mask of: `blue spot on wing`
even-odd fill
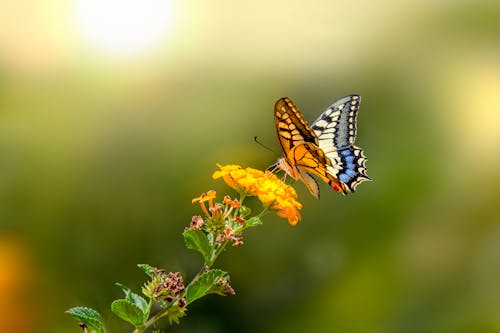
[[[347,156],[351,155],[351,152],[348,150],[343,150],[342,152],[341,150],[341,155],[343,156]]]
[[[348,156],[346,157],[345,158],[346,162],[348,163],[352,163],[354,160],[354,156]]]
[[[349,169],[354,170],[356,167],[356,165],[352,163],[349,163],[345,166]]]
[[[340,174],[339,177],[340,180],[345,183],[349,182],[350,178],[350,177],[345,174]]]
[[[347,169],[345,172],[345,174],[349,175],[349,176],[353,177],[358,174],[357,173],[357,172],[353,170]]]

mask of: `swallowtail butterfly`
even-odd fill
[[[363,153],[362,149],[354,145],[356,134],[356,119],[361,97],[357,95],[349,95],[338,100],[329,106],[318,118],[314,123],[310,126],[290,99],[286,97],[280,99],[275,103],[274,116],[278,138],[285,157],[278,159],[277,166],[293,178],[302,180],[312,195],[319,198],[319,187],[312,175],[316,175],[331,186],[335,190],[343,194],[354,192],[357,186],[362,182],[370,179],[366,173],[365,164],[367,160]]]

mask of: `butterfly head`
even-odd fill
[[[295,180],[296,180],[299,178],[298,171],[283,157],[278,159],[276,165],[280,170],[284,171],[284,172]]]

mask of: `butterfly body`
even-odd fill
[[[362,150],[354,145],[356,130],[356,117],[360,99],[359,95],[351,95],[340,99],[328,107],[311,126],[307,122],[300,113],[291,100],[285,97],[278,100],[275,105],[274,119],[278,137],[284,156],[278,160],[277,166],[296,180],[301,179],[313,196],[319,197],[319,188],[312,175],[316,175],[328,184],[335,190],[343,194],[354,191],[357,185],[363,181],[371,179],[366,175],[365,163],[366,159]]]

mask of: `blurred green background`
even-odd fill
[[[361,185],[355,194],[342,197],[322,184],[322,200],[314,200],[301,183],[296,184],[303,207],[303,220],[294,228],[278,217],[267,217],[264,226],[248,232],[244,246],[223,254],[218,265],[230,273],[236,297],[208,297],[190,307],[187,318],[169,332],[267,332],[418,333],[500,333],[500,3],[496,1],[262,1],[197,0],[139,1],[4,0],[0,6],[0,332],[79,332],[76,322],[62,312],[72,306],[87,305],[100,310],[111,333],[132,331],[109,311],[110,301],[121,296],[116,280],[138,289],[146,278],[135,266],[143,262],[193,276],[201,265],[200,256],[184,248],[181,233],[197,210],[190,199],[210,189],[230,193],[224,183],[210,179],[217,163],[265,168],[278,158],[253,142],[254,136],[278,151],[272,115],[275,99],[289,95],[310,122],[335,99],[350,93],[362,94],[357,141],[368,157],[368,173],[375,181]]]

